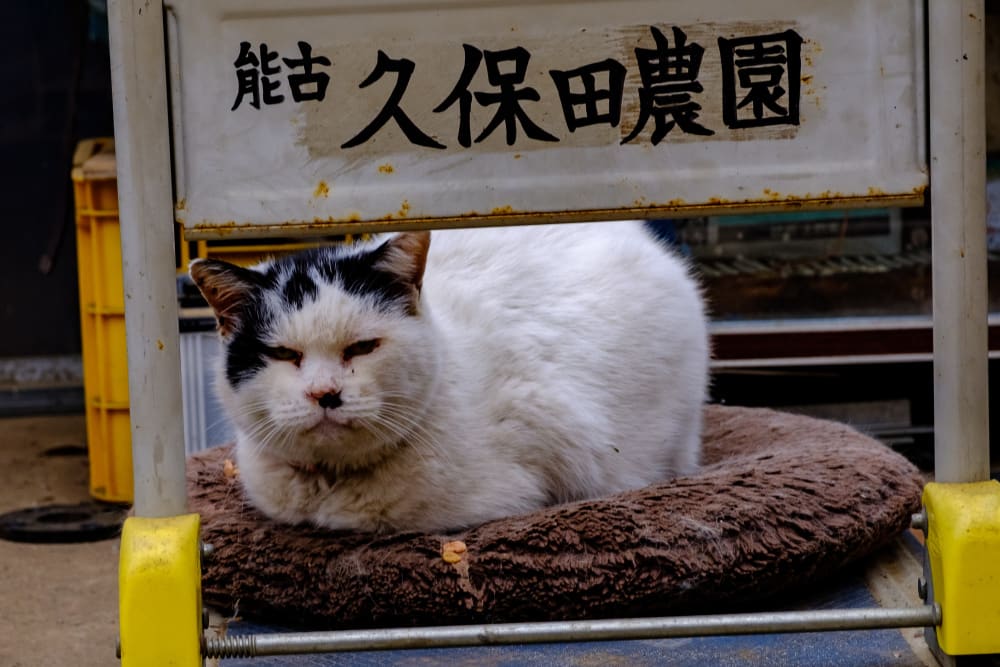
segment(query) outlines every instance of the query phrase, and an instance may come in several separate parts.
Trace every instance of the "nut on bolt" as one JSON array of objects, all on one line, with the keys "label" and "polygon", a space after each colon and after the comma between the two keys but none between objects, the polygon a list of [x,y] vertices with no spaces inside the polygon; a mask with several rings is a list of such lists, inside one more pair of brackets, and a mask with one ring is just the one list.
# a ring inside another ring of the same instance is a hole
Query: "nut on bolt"
[{"label": "nut on bolt", "polygon": [[926,511],[922,510],[911,515],[911,528],[920,530],[926,533],[928,528],[928,520]]}]

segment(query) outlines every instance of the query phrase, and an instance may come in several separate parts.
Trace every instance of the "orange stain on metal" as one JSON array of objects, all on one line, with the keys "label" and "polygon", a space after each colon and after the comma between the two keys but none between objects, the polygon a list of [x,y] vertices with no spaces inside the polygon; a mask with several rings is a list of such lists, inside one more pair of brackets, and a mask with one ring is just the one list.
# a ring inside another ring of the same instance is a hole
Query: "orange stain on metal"
[{"label": "orange stain on metal", "polygon": [[378,171],[383,174],[392,174],[395,170],[391,163],[386,163],[378,166]]},{"label": "orange stain on metal", "polygon": [[379,218],[365,219],[356,211],[340,217],[334,216],[310,220],[289,220],[281,224],[239,224],[232,220],[221,223],[203,221],[188,228],[190,238],[218,238],[236,234],[247,237],[264,237],[279,234],[358,233],[388,231],[396,229],[425,229],[503,225],[508,224],[540,224],[589,220],[607,220],[683,213],[692,216],[731,213],[778,211],[792,209],[819,210],[846,206],[855,207],[906,206],[922,204],[927,185],[916,186],[910,193],[887,194],[875,188],[870,188],[867,194],[848,195],[840,192],[825,191],[817,194],[786,195],[765,187],[760,199],[732,201],[719,197],[710,198],[706,203],[693,204],[677,198],[662,202],[635,201],[633,207],[594,210],[538,212],[520,212],[509,206],[497,207],[487,214],[472,210],[457,215],[438,218],[410,218],[410,203],[404,199],[398,212]]},{"label": "orange stain on metal", "polygon": [[165,346],[163,342],[163,341],[158,339],[157,342],[158,351],[159,350],[163,350]]},{"label": "orange stain on metal", "polygon": [[186,208],[186,198],[181,198],[176,202],[175,207],[175,211],[184,211]]},{"label": "orange stain on metal", "polygon": [[317,199],[320,198],[327,198],[329,195],[329,186],[324,180],[320,180],[313,194],[313,198]]}]

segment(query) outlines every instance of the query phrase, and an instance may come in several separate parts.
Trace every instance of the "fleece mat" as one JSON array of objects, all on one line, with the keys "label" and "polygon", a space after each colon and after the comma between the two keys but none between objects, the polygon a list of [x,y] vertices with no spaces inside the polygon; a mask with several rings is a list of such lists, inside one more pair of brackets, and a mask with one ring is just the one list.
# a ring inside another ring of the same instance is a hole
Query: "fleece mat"
[{"label": "fleece mat", "polygon": [[[918,470],[903,457],[847,425],[759,408],[705,407],[704,464],[699,473],[612,496],[551,507],[448,534],[368,535],[278,524],[257,513],[244,496],[230,446],[219,446],[193,455],[188,462],[189,505],[202,516],[202,539],[215,547],[213,557],[204,564],[203,596],[222,612],[290,626],[336,628],[620,617],[732,610],[814,584],[878,549],[907,527],[911,513],[919,509],[922,480]],[[442,491],[441,503],[462,502]]]}]

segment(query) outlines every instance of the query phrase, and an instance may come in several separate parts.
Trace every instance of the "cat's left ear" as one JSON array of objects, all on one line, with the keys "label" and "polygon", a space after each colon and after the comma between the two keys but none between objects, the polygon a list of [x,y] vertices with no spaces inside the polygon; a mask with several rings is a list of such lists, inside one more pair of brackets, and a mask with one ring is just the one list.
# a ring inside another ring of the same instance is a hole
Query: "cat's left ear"
[{"label": "cat's left ear", "polygon": [[375,269],[396,275],[405,283],[412,285],[418,294],[421,289],[431,235],[427,230],[419,232],[405,232],[397,234],[381,246],[378,251],[380,256],[374,265]]},{"label": "cat's left ear", "polygon": [[197,259],[192,262],[189,268],[189,273],[197,286],[216,315],[219,331],[226,338],[240,327],[251,292],[260,286],[261,274],[223,261],[212,259]]}]

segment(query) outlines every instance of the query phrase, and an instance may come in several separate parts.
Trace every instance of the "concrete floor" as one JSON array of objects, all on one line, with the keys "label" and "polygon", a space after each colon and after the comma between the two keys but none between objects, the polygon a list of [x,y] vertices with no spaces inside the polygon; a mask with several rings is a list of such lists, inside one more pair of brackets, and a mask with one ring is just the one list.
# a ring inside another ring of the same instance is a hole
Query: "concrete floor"
[{"label": "concrete floor", "polygon": [[[0,616],[0,667],[33,667],[41,665],[87,667],[116,666],[115,645],[117,634],[117,584],[118,538],[95,542],[72,544],[29,544],[0,540],[0,581],[3,588]],[[75,503],[89,500],[86,455],[48,456],[43,452],[56,446],[86,444],[85,424],[83,415],[0,418],[0,514],[27,507],[60,503]]]}]

